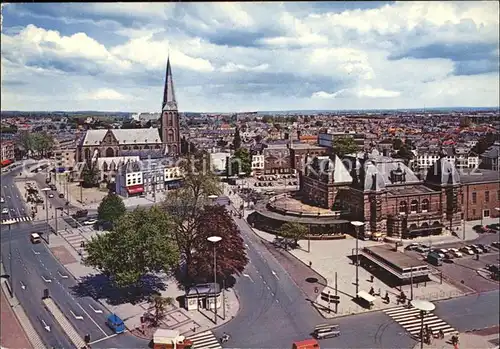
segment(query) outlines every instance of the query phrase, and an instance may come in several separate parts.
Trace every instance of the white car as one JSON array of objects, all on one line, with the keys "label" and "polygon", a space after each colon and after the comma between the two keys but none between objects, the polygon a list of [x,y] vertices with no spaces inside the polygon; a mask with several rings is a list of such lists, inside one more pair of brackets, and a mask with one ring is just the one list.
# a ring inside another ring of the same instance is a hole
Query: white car
[{"label": "white car", "polygon": [[3,208],[2,210],[2,214],[8,214],[9,213],[9,209],[7,208]]},{"label": "white car", "polygon": [[450,250],[443,248],[442,248],[438,250],[440,251],[440,252],[444,254],[445,254]]},{"label": "white car", "polygon": [[1,204],[2,203],[6,202],[5,201],[5,200],[2,196],[0,199]]},{"label": "white car", "polygon": [[454,257],[459,258],[463,257],[463,253],[461,252],[456,248],[450,248],[449,251]]},{"label": "white car", "polygon": [[91,220],[84,221],[83,224],[86,225],[94,225],[99,221],[95,219],[89,219]]},{"label": "white car", "polygon": [[50,193],[48,196],[48,198],[53,198],[54,196],[54,194]]},{"label": "white car", "polygon": [[459,250],[465,254],[469,255],[473,255],[475,254],[473,250],[470,248],[466,246],[463,247]]}]

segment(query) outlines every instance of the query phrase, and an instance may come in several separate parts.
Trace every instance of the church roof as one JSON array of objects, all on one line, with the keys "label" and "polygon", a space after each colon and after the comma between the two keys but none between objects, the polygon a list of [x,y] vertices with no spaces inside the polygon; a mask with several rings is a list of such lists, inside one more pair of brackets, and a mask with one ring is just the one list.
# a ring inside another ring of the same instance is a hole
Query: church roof
[{"label": "church roof", "polygon": [[109,130],[120,144],[161,144],[162,142],[160,138],[159,133],[157,128],[145,128],[143,129],[130,129],[92,130],[88,130],[83,140],[82,145],[86,146],[95,145],[99,145],[103,140]]},{"label": "church roof", "polygon": [[166,74],[162,106],[162,111],[168,110],[169,111],[173,110],[177,111],[177,105],[174,88],[172,72],[169,57],[167,60]]}]

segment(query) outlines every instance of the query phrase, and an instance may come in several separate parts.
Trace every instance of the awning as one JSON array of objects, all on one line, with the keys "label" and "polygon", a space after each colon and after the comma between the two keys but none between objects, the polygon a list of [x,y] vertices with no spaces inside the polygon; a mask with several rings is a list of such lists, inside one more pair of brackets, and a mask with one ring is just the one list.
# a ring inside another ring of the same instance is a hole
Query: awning
[{"label": "awning", "polygon": [[358,298],[361,298],[365,300],[370,303],[375,301],[376,299],[376,298],[365,291],[359,291],[357,295]]},{"label": "awning", "polygon": [[9,159],[4,159],[6,160],[2,160],[0,164],[2,165],[0,166],[5,166],[11,164],[13,161]]},{"label": "awning", "polygon": [[131,186],[127,187],[127,190],[128,194],[133,194],[142,193],[144,190],[143,185],[133,185],[135,186]]}]

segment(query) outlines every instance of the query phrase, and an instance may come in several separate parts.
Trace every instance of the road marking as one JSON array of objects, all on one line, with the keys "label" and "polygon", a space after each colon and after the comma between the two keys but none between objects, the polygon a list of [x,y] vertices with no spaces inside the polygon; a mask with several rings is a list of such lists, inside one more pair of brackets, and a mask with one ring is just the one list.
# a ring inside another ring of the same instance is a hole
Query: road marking
[{"label": "road marking", "polygon": [[[89,343],[89,345],[92,345],[108,339],[114,337],[118,335],[119,334],[113,334],[108,336],[107,336],[103,338],[97,340]],[[125,332],[127,332],[126,330]]]},{"label": "road marking", "polygon": [[278,299],[274,300],[278,303],[279,303],[279,300]]},{"label": "road marking", "polygon": [[39,252],[38,252],[33,249],[32,250],[35,255],[39,255],[41,253]]},{"label": "road marking", "polygon": [[251,282],[252,281],[254,284],[254,281],[251,277],[250,275],[246,274],[242,274],[243,276],[249,278]]},{"label": "road marking", "polygon": [[78,302],[77,304],[82,310],[90,319],[99,329],[106,337],[108,335],[97,323],[87,312]]},{"label": "road marking", "polygon": [[275,271],[271,270],[272,274],[279,280],[279,278],[276,273]]},{"label": "road marking", "polygon": [[52,331],[51,330],[50,326],[48,326],[46,322],[42,319],[40,319],[43,325],[45,330],[48,332]]},{"label": "road marking", "polygon": [[71,309],[70,312],[73,316],[75,319],[79,320],[83,320],[83,316],[79,315],[76,315]]},{"label": "road marking", "polygon": [[93,308],[94,307],[90,304],[89,303],[90,308],[96,313],[99,313],[100,314],[104,312],[102,310]]},{"label": "road marking", "polygon": [[66,279],[68,278],[68,275],[65,275],[61,274],[59,270],[58,269],[58,273],[61,278]]},{"label": "road marking", "polygon": [[47,283],[51,283],[52,281],[53,280],[47,279],[43,276],[41,276],[43,280]]},{"label": "road marking", "polygon": [[26,286],[21,282],[20,281],[21,287],[24,291],[26,288]]}]

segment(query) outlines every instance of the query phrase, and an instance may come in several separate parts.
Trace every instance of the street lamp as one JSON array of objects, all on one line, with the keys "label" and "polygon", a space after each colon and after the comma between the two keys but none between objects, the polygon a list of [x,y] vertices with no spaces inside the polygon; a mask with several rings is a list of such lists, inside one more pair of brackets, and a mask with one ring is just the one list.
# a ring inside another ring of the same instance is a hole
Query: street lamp
[{"label": "street lamp", "polygon": [[356,235],[356,248],[355,246],[356,252],[356,297],[357,297],[359,290],[359,276],[358,272],[359,264],[359,250],[358,243],[359,237],[358,235],[359,231],[359,227],[364,226],[364,223],[359,221],[353,221],[350,223],[354,226]]},{"label": "street lamp", "polygon": [[16,223],[15,219],[11,219],[2,222],[2,225],[8,225],[9,229],[9,252],[10,256],[9,261],[9,272],[10,277],[9,277],[11,289],[11,298],[15,297],[14,296],[13,272],[12,265],[13,258],[12,249],[12,243],[11,245],[12,240],[11,225]]},{"label": "street lamp", "polygon": [[420,331],[420,348],[423,349],[423,342],[424,317],[427,312],[431,312],[435,309],[435,305],[432,303],[428,301],[424,300],[412,300],[411,303],[412,306],[420,311],[421,326]]},{"label": "street lamp", "polygon": [[[222,238],[218,236],[211,236],[206,239],[210,242],[213,243],[214,255],[214,288],[216,287],[217,283],[216,272],[216,244],[222,240]],[[215,289],[214,290],[214,297],[215,303],[214,301],[215,320],[215,324],[217,324],[217,296],[215,293]]]},{"label": "street lamp", "polygon": [[45,209],[46,215],[47,233],[47,237],[49,233],[48,232],[49,228],[48,230],[48,192],[51,191],[51,188],[46,187],[46,188],[41,189],[45,194]]}]

